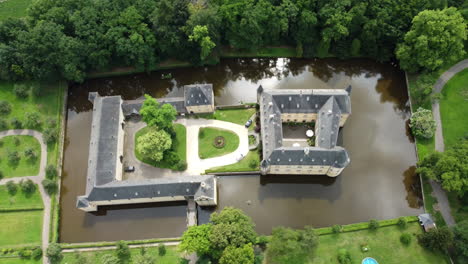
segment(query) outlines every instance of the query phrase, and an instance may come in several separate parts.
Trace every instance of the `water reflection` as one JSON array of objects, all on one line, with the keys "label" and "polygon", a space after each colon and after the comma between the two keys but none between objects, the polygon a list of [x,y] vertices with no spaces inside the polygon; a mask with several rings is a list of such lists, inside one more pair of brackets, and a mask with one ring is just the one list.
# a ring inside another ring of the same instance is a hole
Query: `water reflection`
[{"label": "water reflection", "polygon": [[[341,89],[352,84],[352,114],[340,134],[340,143],[349,151],[351,163],[339,178],[308,176],[267,176],[231,176],[219,178],[219,211],[225,206],[235,206],[242,209],[253,218],[257,225],[257,232],[268,234],[274,226],[282,225],[301,228],[306,225],[321,226],[344,224],[376,218],[381,219],[421,213],[418,180],[414,173],[416,158],[412,139],[409,135],[406,124],[410,112],[403,73],[391,65],[366,60],[306,59],[226,59],[216,66],[188,68],[162,71],[151,73],[89,80],[82,84],[71,85],[69,93],[67,129],[61,204],[61,228],[60,233],[62,242],[80,242],[116,239],[136,239],[177,236],[185,229],[185,205],[161,206],[146,208],[125,207],[118,210],[106,210],[105,215],[96,216],[78,211],[75,207],[76,196],[84,193],[92,105],[87,99],[89,91],[98,91],[102,95],[120,94],[125,99],[135,99],[147,94],[158,97],[180,95],[184,84],[212,82],[215,90],[215,102],[219,105],[235,104],[241,102],[256,102],[256,89],[260,84],[266,89]],[[207,221],[212,210],[199,210],[199,222]],[[171,73],[173,78],[169,80],[161,80],[161,74]]]}]

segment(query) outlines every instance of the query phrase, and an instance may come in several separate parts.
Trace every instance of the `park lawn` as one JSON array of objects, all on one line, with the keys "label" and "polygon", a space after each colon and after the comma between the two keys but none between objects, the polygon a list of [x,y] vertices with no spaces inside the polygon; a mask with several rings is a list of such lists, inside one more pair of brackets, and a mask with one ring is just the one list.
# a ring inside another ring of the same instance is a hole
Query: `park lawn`
[{"label": "park lawn", "polygon": [[468,69],[465,69],[457,74],[447,82],[442,91],[443,98],[440,101],[440,111],[442,123],[444,141],[446,149],[457,144],[457,143],[463,136],[468,135]]},{"label": "park lawn", "polygon": [[36,189],[34,193],[30,195],[27,195],[20,190],[17,191],[16,194],[12,195],[9,194],[6,188],[3,184],[0,188],[0,211],[5,210],[12,210],[35,209],[43,209],[43,204],[37,184]]},{"label": "park lawn", "polygon": [[[3,144],[0,148],[0,171],[3,172],[5,178],[17,177],[24,176],[34,176],[38,174],[40,165],[41,153],[41,148],[40,144],[37,139],[31,136],[8,136],[2,138],[1,141]],[[12,164],[8,159],[8,153],[11,151],[18,151],[21,160],[17,163]],[[36,154],[37,158],[30,160],[26,158],[24,152],[28,148],[32,148]],[[14,140],[16,138],[20,139],[20,144],[16,147]]]},{"label": "park lawn", "polygon": [[33,0],[8,0],[4,1],[0,1],[0,20],[6,20],[4,19],[13,17],[16,18],[25,17],[27,12],[27,9],[31,4]]},{"label": "park lawn", "polygon": [[[180,159],[185,162],[186,160],[186,126],[179,124],[174,124],[174,129],[176,133],[175,139],[173,139],[171,148],[175,150]],[[135,154],[137,159],[152,166],[160,168],[171,168],[171,164],[168,163],[163,160],[158,162],[156,162],[150,159],[145,157],[144,155],[137,151],[137,149],[135,146]],[[138,138],[149,132],[152,129],[149,127],[144,127],[135,133],[135,145],[136,147]]]},{"label": "park lawn", "polygon": [[[207,173],[230,172],[237,172],[254,171],[258,171],[259,169],[260,158],[258,150],[251,150],[241,161],[236,163],[224,166],[211,168],[205,171]],[[255,164],[255,166],[251,166],[251,164]]]},{"label": "park lawn", "polygon": [[41,241],[41,237],[43,217],[43,211],[22,211],[20,212],[4,212],[0,213],[0,223],[3,225],[0,229],[0,248],[5,247],[11,246],[30,245],[39,245]]},{"label": "park lawn", "polygon": [[[245,124],[251,117],[256,111],[255,108],[249,108],[245,109],[234,109],[216,110],[214,114],[213,113],[214,119],[218,120],[225,121],[241,125],[245,125]],[[255,126],[254,125],[253,123],[251,127]]]},{"label": "park lawn", "polygon": [[[158,256],[158,247],[150,247],[146,248],[146,254],[156,257],[156,263],[161,264],[177,264],[188,263],[181,257],[179,252],[177,251],[177,247],[173,246],[166,246],[166,254],[163,256]],[[96,264],[100,264],[102,256],[108,254],[115,254],[115,250],[108,250],[104,251],[84,252],[79,253],[88,257],[93,260],[92,263]],[[70,264],[74,263],[76,253],[65,253],[61,264]],[[134,263],[133,259],[140,254],[140,248],[133,248],[135,249],[130,249],[131,253],[131,259],[128,263]]]},{"label": "park lawn", "polygon": [[[338,250],[343,248],[349,251],[353,261],[352,263],[359,263],[366,257],[374,257],[379,263],[392,264],[408,263],[429,264],[438,264],[449,263],[446,257],[438,253],[433,253],[421,247],[417,241],[416,235],[421,234],[422,230],[417,222],[409,223],[407,229],[402,231],[399,227],[395,225],[386,227],[381,227],[374,232],[368,229],[359,231],[319,236],[319,242],[318,247],[314,255],[316,257],[308,264],[321,264],[338,263],[337,256]],[[400,241],[400,235],[405,232],[412,234],[413,238],[409,246],[404,246]],[[367,244],[370,250],[366,253],[361,252],[361,244]]]},{"label": "park lawn", "polygon": [[42,263],[42,261],[41,259],[37,260],[31,259],[11,258],[0,258],[0,264],[37,264]]},{"label": "park lawn", "polygon": [[[198,145],[199,147],[199,158],[204,159],[225,155],[235,151],[239,145],[239,137],[233,132],[226,130],[210,127],[200,128],[198,139],[199,139]],[[225,141],[225,145],[220,148],[215,147],[214,142],[216,137],[219,136],[223,137]]]}]

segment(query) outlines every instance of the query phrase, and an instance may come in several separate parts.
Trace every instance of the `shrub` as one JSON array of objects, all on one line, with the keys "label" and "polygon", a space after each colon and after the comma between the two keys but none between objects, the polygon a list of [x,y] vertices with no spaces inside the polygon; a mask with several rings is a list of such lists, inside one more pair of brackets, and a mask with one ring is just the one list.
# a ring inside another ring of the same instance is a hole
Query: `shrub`
[{"label": "shrub", "polygon": [[19,255],[21,259],[30,259],[32,254],[32,251],[30,249],[26,248],[23,248],[18,251],[18,255]]},{"label": "shrub", "polygon": [[185,161],[181,160],[176,164],[175,168],[176,170],[183,171],[187,169],[187,163]]},{"label": "shrub", "polygon": [[402,229],[406,229],[407,225],[407,221],[406,218],[402,217],[401,216],[398,220],[397,225]]},{"label": "shrub", "polygon": [[17,191],[17,184],[13,181],[11,180],[7,182],[6,185],[7,190],[10,195],[15,195]]},{"label": "shrub", "polygon": [[14,142],[15,146],[19,146],[21,144],[21,140],[17,137],[14,137]]},{"label": "shrub", "polygon": [[0,180],[4,178],[4,175],[2,171],[0,171]]},{"label": "shrub", "polygon": [[257,166],[257,161],[255,160],[250,160],[248,165],[250,165],[248,166],[252,169],[255,169]]},{"label": "shrub", "polygon": [[158,252],[159,256],[164,256],[166,253],[166,249],[165,245],[161,243],[158,247]]},{"label": "shrub", "polygon": [[410,120],[410,124],[409,125],[414,136],[419,137],[428,138],[432,138],[435,132],[436,128],[436,124],[433,118],[432,113],[431,111],[426,109],[420,108],[418,108],[418,109],[412,116]]},{"label": "shrub", "polygon": [[25,120],[24,125],[29,128],[36,128],[40,126],[41,124],[41,122],[39,114],[36,112],[29,112],[25,114]]},{"label": "shrub", "polygon": [[46,254],[52,264],[56,263],[60,263],[61,259],[62,261],[63,256],[62,254],[60,245],[56,243],[51,243],[47,249]]},{"label": "shrub", "polygon": [[338,252],[338,262],[341,264],[351,264],[352,262],[351,256],[348,250],[344,249],[339,249]]},{"label": "shrub", "polygon": [[7,129],[8,125],[6,121],[4,119],[0,119],[0,130],[3,130]]},{"label": "shrub", "polygon": [[27,148],[26,150],[25,148],[24,154],[27,159],[32,160],[36,159],[37,157],[37,155],[33,148]]},{"label": "shrub", "polygon": [[32,258],[35,260],[39,260],[42,256],[43,253],[41,248],[39,247],[35,248],[32,252]]},{"label": "shrub", "polygon": [[29,88],[24,84],[15,84],[14,87],[13,91],[15,95],[19,98],[24,99],[28,97],[29,95]]},{"label": "shrub", "polygon": [[378,221],[374,219],[371,219],[369,222],[369,229],[374,230],[378,229],[380,225]]},{"label": "shrub", "polygon": [[116,244],[116,254],[119,260],[123,262],[124,262],[130,258],[130,251],[128,246],[126,242],[124,241],[118,241]]},{"label": "shrub", "polygon": [[46,178],[50,179],[54,179],[57,175],[57,170],[55,166],[51,164],[49,164],[46,168]]},{"label": "shrub", "polygon": [[255,244],[258,245],[262,246],[266,246],[270,240],[268,236],[261,235],[257,237],[256,240]]},{"label": "shrub", "polygon": [[12,127],[16,129],[21,129],[23,126],[21,121],[16,118],[12,118],[10,122]]},{"label": "shrub", "polygon": [[333,225],[332,228],[333,233],[341,233],[343,231],[343,227],[340,225]]},{"label": "shrub", "polygon": [[9,162],[13,164],[17,164],[20,160],[21,159],[18,152],[16,151],[12,151],[8,150],[8,158]]},{"label": "shrub", "polygon": [[57,129],[52,127],[47,127],[43,132],[43,139],[45,142],[49,144],[54,143],[57,141],[58,136]]},{"label": "shrub", "polygon": [[5,101],[1,100],[3,101],[0,101],[0,114],[4,115],[8,115],[11,111],[11,104],[9,102]]},{"label": "shrub", "polygon": [[411,243],[412,238],[411,234],[407,233],[403,233],[400,237],[400,239],[401,243],[402,243],[407,246]]},{"label": "shrub", "polygon": [[55,128],[57,126],[57,122],[56,120],[52,118],[48,118],[46,124],[47,122],[47,126],[51,128]]},{"label": "shrub", "polygon": [[439,251],[446,252],[448,247],[452,244],[453,238],[453,234],[446,226],[441,228],[434,228],[425,233],[418,236],[419,243],[424,247],[432,251]]},{"label": "shrub", "polygon": [[58,189],[58,186],[56,182],[52,180],[48,179],[44,179],[42,182],[42,184],[44,188],[48,194],[48,195],[52,195],[56,193]]},{"label": "shrub", "polygon": [[28,179],[26,180],[21,180],[19,184],[21,191],[26,194],[31,194],[35,191],[36,187],[32,180]]},{"label": "shrub", "polygon": [[106,254],[101,257],[101,263],[104,264],[115,264],[120,263],[119,259],[115,256],[110,254]]}]

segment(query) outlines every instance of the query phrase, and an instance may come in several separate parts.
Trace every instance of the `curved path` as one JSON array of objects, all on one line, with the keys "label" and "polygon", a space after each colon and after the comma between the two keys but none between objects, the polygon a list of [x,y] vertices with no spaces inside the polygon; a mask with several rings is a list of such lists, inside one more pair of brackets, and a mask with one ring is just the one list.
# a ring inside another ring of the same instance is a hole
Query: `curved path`
[{"label": "curved path", "polygon": [[[436,182],[431,180],[430,183],[433,189],[433,195],[437,198],[438,202],[438,209],[441,213],[447,225],[451,226],[455,225],[455,221],[450,211],[450,206],[445,192],[442,188],[440,184]],[[433,88],[433,93],[440,93],[445,85],[454,75],[468,67],[468,59],[464,59],[466,60],[461,61],[453,66],[441,75],[435,84]],[[436,122],[435,143],[435,150],[441,152],[445,150],[444,140],[442,130],[442,124],[440,114],[440,108],[439,103],[437,100],[432,103],[432,110],[434,118]]]},{"label": "curved path", "polygon": [[[179,119],[175,122],[185,125],[187,130],[187,162],[188,166],[186,172],[192,175],[198,175],[205,172],[205,170],[210,168],[232,164],[238,162],[238,158],[242,155],[245,157],[249,153],[248,138],[248,129],[243,126],[229,122],[217,120],[200,119],[187,119]],[[239,138],[239,147],[233,152],[222,156],[206,159],[200,159],[199,156],[198,139],[199,129],[203,127],[213,127],[221,129],[229,130],[237,134]]]},{"label": "curved path", "polygon": [[7,136],[32,136],[37,139],[41,146],[41,158],[40,163],[39,174],[34,176],[28,176],[11,178],[7,178],[0,180],[0,185],[3,185],[10,181],[18,182],[25,179],[29,179],[38,185],[41,196],[44,204],[43,217],[42,240],[42,247],[44,251],[43,258],[43,263],[45,264],[49,263],[47,258],[45,255],[45,250],[47,249],[49,242],[50,220],[51,204],[51,200],[45,191],[41,183],[44,178],[45,180],[45,170],[47,163],[47,146],[43,140],[42,133],[34,130],[20,129],[14,130],[0,131],[0,139]]}]

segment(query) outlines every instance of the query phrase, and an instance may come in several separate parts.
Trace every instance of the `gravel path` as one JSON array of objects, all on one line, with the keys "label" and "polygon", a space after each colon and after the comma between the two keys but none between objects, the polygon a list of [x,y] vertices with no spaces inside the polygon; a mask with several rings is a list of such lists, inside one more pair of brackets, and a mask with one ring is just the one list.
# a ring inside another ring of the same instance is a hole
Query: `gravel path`
[{"label": "gravel path", "polygon": [[[433,189],[433,195],[437,198],[438,202],[438,208],[442,215],[447,225],[451,226],[455,225],[455,221],[450,211],[450,206],[445,192],[439,183],[431,180],[430,183]],[[433,93],[440,93],[447,82],[457,73],[463,70],[468,67],[468,59],[467,59],[460,62],[453,66],[441,75],[435,84],[433,88]],[[445,149],[444,140],[442,130],[442,124],[440,114],[440,109],[438,101],[434,101],[432,105],[432,110],[434,118],[436,122],[435,143],[435,147],[436,151],[443,152]]]},{"label": "gravel path", "polygon": [[[17,183],[22,180],[27,179],[31,179],[34,183],[38,185],[39,189],[44,205],[43,223],[42,234],[42,246],[44,253],[47,248],[49,243],[50,220],[51,206],[51,200],[45,191],[41,183],[44,178],[45,180],[45,170],[47,163],[47,146],[43,140],[42,133],[34,130],[20,129],[14,130],[0,131],[0,139],[7,136],[19,135],[24,136],[32,136],[37,139],[41,146],[41,159],[40,163],[39,174],[34,176],[17,177],[13,178],[7,178],[0,180],[0,185],[4,185],[9,181],[13,181]],[[49,264],[48,258],[44,254],[43,259],[43,264]]]}]

